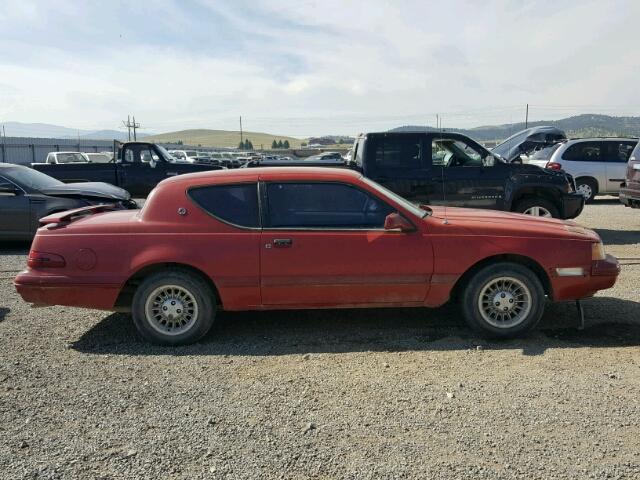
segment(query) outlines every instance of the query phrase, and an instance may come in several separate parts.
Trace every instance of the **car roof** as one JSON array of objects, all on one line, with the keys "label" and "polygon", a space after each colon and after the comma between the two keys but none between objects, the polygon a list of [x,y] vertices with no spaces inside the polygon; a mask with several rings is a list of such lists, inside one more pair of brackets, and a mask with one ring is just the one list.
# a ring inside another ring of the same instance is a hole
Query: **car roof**
[{"label": "car roof", "polygon": [[567,141],[569,142],[578,143],[588,141],[622,141],[626,140],[633,141],[638,141],[638,137],[587,137],[585,138],[572,138]]},{"label": "car roof", "polygon": [[205,181],[218,181],[221,183],[240,181],[253,181],[264,180],[271,181],[280,179],[295,180],[312,180],[317,179],[341,181],[347,181],[360,178],[361,174],[353,170],[342,168],[312,167],[283,167],[278,168],[260,167],[247,169],[215,170],[200,172],[172,177],[163,181],[162,184],[172,185],[179,184],[188,185]]}]

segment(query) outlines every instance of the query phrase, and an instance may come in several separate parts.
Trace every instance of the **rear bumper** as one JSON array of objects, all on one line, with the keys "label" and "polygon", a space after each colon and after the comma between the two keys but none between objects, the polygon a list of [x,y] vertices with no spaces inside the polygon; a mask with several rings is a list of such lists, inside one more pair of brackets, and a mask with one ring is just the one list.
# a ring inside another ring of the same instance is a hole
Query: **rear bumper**
[{"label": "rear bumper", "polygon": [[620,201],[626,206],[634,208],[640,208],[640,189],[621,188],[619,195]]},{"label": "rear bumper", "polygon": [[26,270],[17,275],[14,281],[14,286],[24,301],[38,305],[58,305],[107,310],[112,310],[120,291],[120,284],[112,284],[78,283],[76,279],[72,279],[66,276],[46,274],[30,270]]},{"label": "rear bumper", "polygon": [[582,211],[584,207],[585,203],[584,196],[578,193],[568,193],[563,195],[561,199],[561,209],[560,214],[562,219],[571,219],[577,217]]},{"label": "rear bumper", "polygon": [[615,283],[620,271],[620,266],[617,258],[608,254],[604,260],[592,262],[591,271],[583,276],[575,277],[556,277],[552,279],[555,301],[575,300],[592,296],[599,291],[611,288]]}]

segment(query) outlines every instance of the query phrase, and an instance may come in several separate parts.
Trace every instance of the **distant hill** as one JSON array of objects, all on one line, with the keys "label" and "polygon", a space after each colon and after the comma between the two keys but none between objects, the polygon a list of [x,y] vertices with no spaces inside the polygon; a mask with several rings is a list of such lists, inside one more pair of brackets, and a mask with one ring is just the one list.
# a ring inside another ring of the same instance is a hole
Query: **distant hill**
[{"label": "distant hill", "polygon": [[[1,122],[0,122],[5,128],[5,132],[8,137],[54,138],[71,139],[79,138],[85,140],[91,139],[96,140],[120,140],[122,141],[127,139],[127,132],[115,130],[95,130],[75,129],[51,124],[41,123]],[[138,138],[146,137],[149,134],[137,133]]]},{"label": "distant hill", "polygon": [[[618,117],[594,114],[583,114],[555,121],[541,121],[529,122],[528,127],[547,125],[554,126],[565,131],[568,137],[611,136],[640,136],[640,117]],[[525,128],[525,124],[522,122],[513,124],[506,124],[494,126],[483,126],[467,129],[446,128],[445,130],[457,132],[467,135],[479,141],[500,141]],[[403,126],[392,129],[391,131],[414,131],[435,130],[429,126]]]},{"label": "distant hill", "polygon": [[[209,147],[224,147],[233,148],[237,147],[240,141],[240,131],[235,131],[200,129],[192,129],[153,135],[145,138],[145,141],[149,141],[161,143],[176,143],[180,141],[186,145]],[[249,139],[256,149],[262,148],[267,149],[271,148],[273,140],[288,140],[292,148],[299,148],[303,140],[287,136],[255,132],[243,132],[243,139]]]}]

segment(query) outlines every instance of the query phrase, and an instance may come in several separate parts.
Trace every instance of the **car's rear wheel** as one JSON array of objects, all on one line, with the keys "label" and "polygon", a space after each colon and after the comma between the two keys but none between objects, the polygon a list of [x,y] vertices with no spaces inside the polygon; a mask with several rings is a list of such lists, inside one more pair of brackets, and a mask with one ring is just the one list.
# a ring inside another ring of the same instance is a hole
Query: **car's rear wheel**
[{"label": "car's rear wheel", "polygon": [[594,198],[598,191],[597,183],[595,180],[588,178],[579,178],[575,180],[576,186],[576,192],[582,194],[585,198],[585,202],[588,203],[592,202]]},{"label": "car's rear wheel", "polygon": [[527,198],[518,202],[515,208],[515,211],[521,213],[534,216],[550,218],[559,218],[559,213],[558,208],[550,201],[544,198]]},{"label": "car's rear wheel", "polygon": [[529,268],[515,263],[501,262],[487,266],[475,274],[468,283],[463,291],[462,304],[464,315],[467,322],[472,328],[488,336],[507,338],[519,336],[533,329],[539,322],[544,310],[546,300],[543,287],[539,279]]},{"label": "car's rear wheel", "polygon": [[178,270],[172,270],[157,273],[145,278],[134,294],[132,312],[135,326],[143,338],[155,344],[166,345],[183,345],[195,342],[204,336],[210,329],[213,323],[215,314],[215,307],[214,294],[206,283],[199,277],[190,273]]}]

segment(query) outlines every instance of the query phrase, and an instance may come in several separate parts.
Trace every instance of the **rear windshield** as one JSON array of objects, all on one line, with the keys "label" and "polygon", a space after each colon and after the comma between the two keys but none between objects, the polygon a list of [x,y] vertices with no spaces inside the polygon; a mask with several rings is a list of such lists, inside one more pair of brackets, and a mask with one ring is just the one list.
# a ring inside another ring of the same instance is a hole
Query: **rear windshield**
[{"label": "rear windshield", "polygon": [[86,157],[81,153],[59,153],[56,155],[58,163],[86,163],[87,161]]},{"label": "rear windshield", "polygon": [[529,157],[533,160],[549,160],[553,154],[559,147],[561,144],[560,143],[553,145],[549,146],[536,151]]}]

